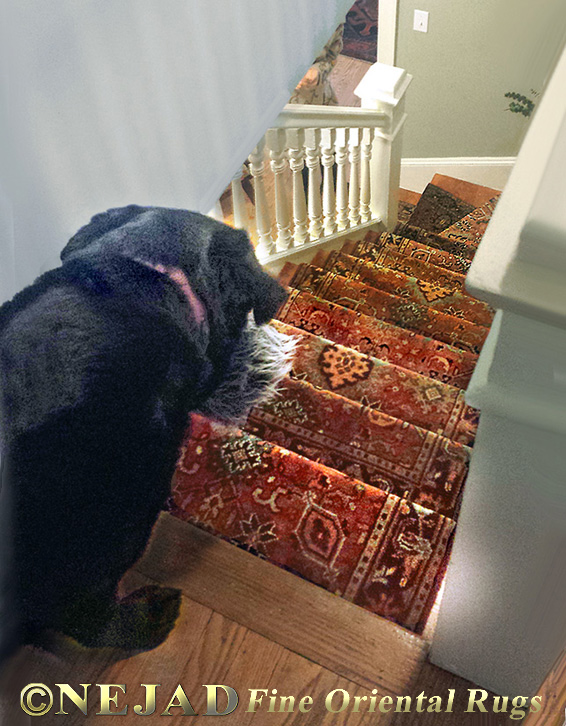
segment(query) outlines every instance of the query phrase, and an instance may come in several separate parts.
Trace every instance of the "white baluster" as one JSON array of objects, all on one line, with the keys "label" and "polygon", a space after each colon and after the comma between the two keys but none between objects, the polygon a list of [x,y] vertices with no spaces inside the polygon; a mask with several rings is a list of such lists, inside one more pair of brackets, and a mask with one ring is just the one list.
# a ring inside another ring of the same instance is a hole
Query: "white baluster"
[{"label": "white baluster", "polygon": [[323,202],[324,224],[324,231],[325,235],[332,235],[336,230],[336,200],[333,175],[334,157],[334,147],[336,131],[332,128],[322,129],[321,137],[322,164],[324,169],[323,184]]},{"label": "white baluster", "polygon": [[350,171],[349,196],[349,218],[351,226],[356,226],[361,222],[360,211],[360,158],[361,154],[360,149],[360,129],[356,128],[349,129],[349,149]]},{"label": "white baluster", "polygon": [[259,242],[257,249],[258,254],[264,257],[274,252],[274,245],[271,233],[271,223],[263,176],[265,172],[264,155],[265,143],[265,139],[262,139],[249,156],[250,168],[254,183],[254,193],[255,205],[256,225]]},{"label": "white baluster", "polygon": [[362,222],[368,222],[371,218],[371,164],[372,144],[374,133],[374,128],[364,128],[362,134],[361,171],[361,190],[360,209]]},{"label": "white baluster", "polygon": [[348,193],[346,179],[347,145],[347,129],[339,127],[336,131],[336,160],[337,168],[336,191],[337,225],[338,230],[341,231],[348,228],[349,224],[348,215]]},{"label": "white baluster", "polygon": [[277,228],[276,251],[281,252],[286,250],[292,245],[291,224],[291,218],[287,196],[285,180],[286,160],[285,156],[286,144],[285,131],[281,129],[269,129],[266,134],[266,140],[270,151],[271,167],[274,177],[275,209],[275,215]]},{"label": "white baluster", "polygon": [[322,230],[322,209],[320,191],[320,183],[321,179],[320,166],[320,130],[311,128],[305,130],[306,165],[309,171],[308,188],[308,200],[309,230],[310,240],[316,240],[321,236]]},{"label": "white baluster", "polygon": [[243,191],[241,182],[243,167],[240,167],[234,176],[231,183],[231,187],[233,207],[233,212],[234,226],[239,229],[248,229],[248,217],[244,191]]},{"label": "white baluster", "polygon": [[290,168],[292,172],[293,196],[294,238],[294,245],[299,246],[305,243],[308,239],[308,221],[306,201],[303,180],[304,159],[305,155],[304,148],[304,133],[302,129],[289,129],[287,132],[287,142]]}]

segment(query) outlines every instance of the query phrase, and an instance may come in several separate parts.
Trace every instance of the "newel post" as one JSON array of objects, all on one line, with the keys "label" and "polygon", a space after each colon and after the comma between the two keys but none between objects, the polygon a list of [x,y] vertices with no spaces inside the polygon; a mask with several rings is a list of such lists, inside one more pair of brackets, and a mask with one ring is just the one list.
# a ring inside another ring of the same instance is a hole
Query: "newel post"
[{"label": "newel post", "polygon": [[398,191],[399,193],[402,139],[402,129],[406,118],[405,107],[405,95],[413,77],[404,70],[381,63],[375,63],[370,68],[357,87],[354,92],[361,100],[361,107],[385,112],[389,118],[385,127],[375,129],[371,162],[371,217],[380,217],[387,229],[393,229],[397,221]]}]

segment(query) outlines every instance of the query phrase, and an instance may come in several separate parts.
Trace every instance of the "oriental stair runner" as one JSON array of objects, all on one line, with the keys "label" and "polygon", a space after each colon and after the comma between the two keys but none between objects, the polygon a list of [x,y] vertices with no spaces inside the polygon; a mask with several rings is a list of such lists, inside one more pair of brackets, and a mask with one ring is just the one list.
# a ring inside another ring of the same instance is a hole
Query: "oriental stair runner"
[{"label": "oriental stair runner", "polygon": [[498,198],[500,192],[437,175],[419,198],[400,204],[400,221],[392,235],[369,231],[361,242],[344,238],[341,250],[314,253],[310,264],[286,264],[279,277],[291,294],[272,324],[281,332],[299,339],[292,371],[273,400],[254,409],[241,431],[195,416],[175,474],[170,512],[377,614],[416,632],[422,632],[445,571],[478,422],[478,412],[467,406],[463,397],[495,312],[465,292],[465,276]]}]

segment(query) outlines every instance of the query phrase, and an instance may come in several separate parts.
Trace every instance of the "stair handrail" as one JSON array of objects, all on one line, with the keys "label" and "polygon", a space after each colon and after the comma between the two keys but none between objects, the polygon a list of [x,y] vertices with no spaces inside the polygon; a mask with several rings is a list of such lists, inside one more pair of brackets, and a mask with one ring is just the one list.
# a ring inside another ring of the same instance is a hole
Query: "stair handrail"
[{"label": "stair handrail", "polygon": [[[353,107],[287,104],[250,154],[244,166],[237,169],[232,180],[233,224],[247,229],[255,243],[258,258],[265,264],[283,259],[302,249],[321,245],[348,230],[354,231],[380,223],[383,229],[392,229],[396,224],[400,176],[402,129],[405,122],[405,94],[413,78],[404,70],[376,62],[371,66],[354,91],[361,100],[361,107]],[[246,201],[241,182],[250,174],[253,182],[253,206]],[[270,184],[266,183],[267,161],[271,174]],[[268,200],[268,186],[272,187],[272,201]]]},{"label": "stair handrail", "polygon": [[287,104],[273,123],[272,128],[337,128],[341,127],[354,128],[363,128],[371,126],[375,128],[389,128],[389,116],[385,111],[381,111],[357,107],[339,106],[309,105]]}]

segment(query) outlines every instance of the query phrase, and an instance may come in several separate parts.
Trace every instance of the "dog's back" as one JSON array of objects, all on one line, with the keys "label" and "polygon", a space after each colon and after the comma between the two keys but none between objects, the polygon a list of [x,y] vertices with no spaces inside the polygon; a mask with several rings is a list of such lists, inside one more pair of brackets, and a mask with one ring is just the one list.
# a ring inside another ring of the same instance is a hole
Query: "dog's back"
[{"label": "dog's back", "polygon": [[[32,290],[5,311],[0,347],[3,378],[4,427],[3,517],[10,513],[12,551],[3,568],[3,631],[13,634],[3,647],[7,653],[16,642],[15,631],[25,642],[56,621],[75,592],[82,590],[110,596],[120,575],[138,558],[168,491],[179,441],[198,392],[198,358],[191,354],[191,342],[180,333],[154,273],[126,261],[118,280],[83,261],[81,276],[66,270],[38,281],[35,295]],[[137,267],[128,280],[128,263]],[[90,265],[92,276],[83,275]],[[146,294],[154,298],[148,306]]]}]

